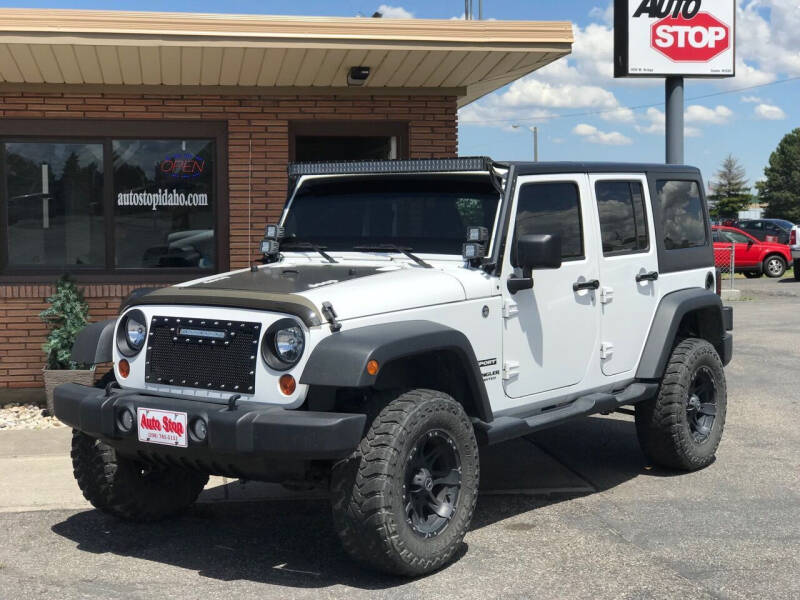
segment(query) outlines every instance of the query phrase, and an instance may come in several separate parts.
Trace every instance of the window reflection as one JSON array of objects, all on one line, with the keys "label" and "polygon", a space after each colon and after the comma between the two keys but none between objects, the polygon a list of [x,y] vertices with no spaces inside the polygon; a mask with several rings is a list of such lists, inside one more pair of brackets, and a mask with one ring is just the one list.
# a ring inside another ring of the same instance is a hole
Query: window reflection
[{"label": "window reflection", "polygon": [[103,144],[79,143],[26,143],[5,143],[5,158],[8,222],[8,264],[17,267],[82,267],[103,266],[105,255],[105,233],[102,198],[103,184]]},{"label": "window reflection", "polygon": [[111,144],[114,162],[115,243],[116,265],[122,268],[195,268],[212,269],[215,264],[214,217],[214,142],[209,140],[116,140]]},{"label": "window reflection", "polygon": [[557,234],[561,236],[562,258],[566,260],[583,257],[583,240],[578,187],[572,182],[548,182],[546,183],[530,183],[522,186],[519,193],[515,234],[515,239],[524,234]]}]

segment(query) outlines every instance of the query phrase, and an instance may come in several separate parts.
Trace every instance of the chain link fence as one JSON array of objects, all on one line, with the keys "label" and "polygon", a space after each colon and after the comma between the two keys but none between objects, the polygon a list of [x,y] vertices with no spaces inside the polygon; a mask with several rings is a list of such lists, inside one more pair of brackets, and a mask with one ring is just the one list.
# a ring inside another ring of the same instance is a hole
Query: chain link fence
[{"label": "chain link fence", "polygon": [[718,270],[719,268],[722,288],[734,289],[735,261],[734,244],[714,244],[715,265]]}]

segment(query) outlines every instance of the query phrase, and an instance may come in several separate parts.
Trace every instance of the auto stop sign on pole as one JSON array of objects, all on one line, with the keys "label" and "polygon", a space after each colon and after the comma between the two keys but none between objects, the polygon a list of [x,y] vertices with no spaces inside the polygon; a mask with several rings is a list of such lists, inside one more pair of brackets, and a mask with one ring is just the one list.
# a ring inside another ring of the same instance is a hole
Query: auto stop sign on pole
[{"label": "auto stop sign on pole", "polygon": [[735,76],[735,0],[615,0],[614,35],[614,77],[666,77],[666,158],[669,163],[683,163],[683,77],[709,78],[730,77]]}]

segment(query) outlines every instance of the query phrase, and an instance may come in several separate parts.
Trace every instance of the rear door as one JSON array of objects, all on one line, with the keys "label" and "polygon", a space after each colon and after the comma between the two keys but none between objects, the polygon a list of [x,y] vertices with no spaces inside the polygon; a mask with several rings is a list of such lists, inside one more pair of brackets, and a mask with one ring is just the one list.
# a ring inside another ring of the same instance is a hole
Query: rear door
[{"label": "rear door", "polygon": [[608,376],[621,374],[633,370],[638,362],[658,301],[658,258],[653,236],[653,217],[651,213],[646,176],[642,174],[592,175],[589,180],[599,216],[594,223],[603,248],[600,257],[600,287],[598,297],[601,314],[601,362],[603,374]]}]

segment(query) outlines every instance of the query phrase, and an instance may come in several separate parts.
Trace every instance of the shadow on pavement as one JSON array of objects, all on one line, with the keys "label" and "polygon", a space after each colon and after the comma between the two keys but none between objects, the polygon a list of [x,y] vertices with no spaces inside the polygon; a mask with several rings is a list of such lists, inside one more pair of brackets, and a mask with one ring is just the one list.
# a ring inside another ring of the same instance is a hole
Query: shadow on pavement
[{"label": "shadow on pavement", "polygon": [[[76,514],[52,527],[53,532],[76,543],[79,550],[97,554],[110,553],[196,571],[202,576],[224,581],[243,580],[302,588],[320,588],[341,584],[363,589],[384,589],[405,584],[407,580],[373,573],[356,566],[343,552],[332,526],[329,505],[326,500],[279,500],[263,502],[196,504],[182,516],[161,523],[137,524],[123,522],[98,511],[87,511]],[[666,475],[648,468],[638,445],[632,419],[589,418],[529,436],[527,440],[561,463],[577,480],[590,482],[592,487],[584,492],[537,494],[481,495],[472,525],[473,531],[541,507],[611,488],[639,475]],[[537,479],[537,464],[518,464],[519,451],[510,442],[506,450],[509,465],[528,470],[525,478]],[[554,472],[549,466],[539,473],[541,489],[556,489],[545,480]],[[493,468],[497,468],[498,460],[495,456]],[[464,543],[461,555],[468,549]]]}]

